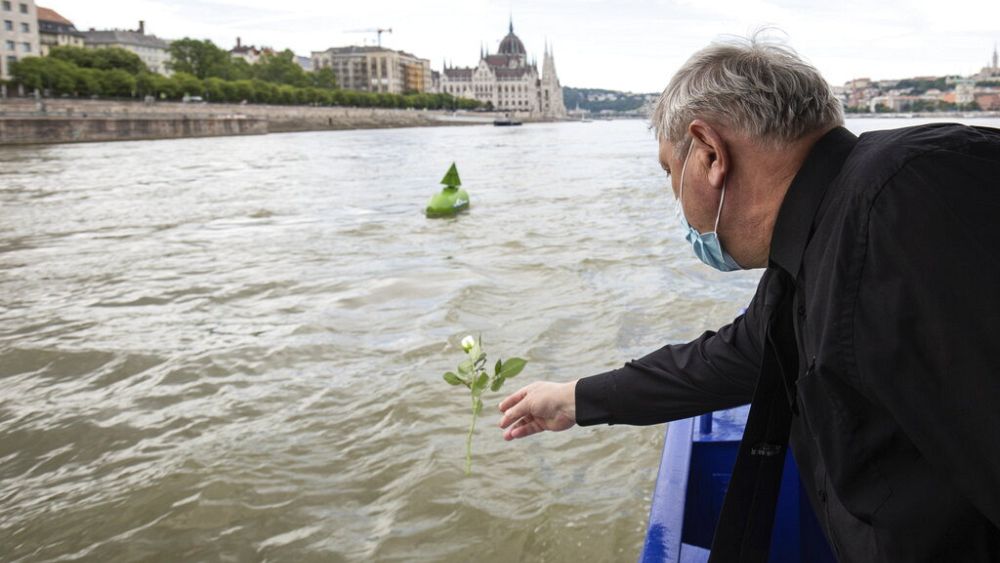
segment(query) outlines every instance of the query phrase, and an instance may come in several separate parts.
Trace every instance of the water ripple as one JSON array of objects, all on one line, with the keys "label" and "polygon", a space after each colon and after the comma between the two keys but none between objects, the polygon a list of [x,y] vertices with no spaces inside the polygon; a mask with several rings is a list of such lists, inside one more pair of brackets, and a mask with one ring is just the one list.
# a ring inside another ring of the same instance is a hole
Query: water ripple
[{"label": "water ripple", "polygon": [[[527,356],[531,363],[516,385],[540,379],[564,380],[603,371],[669,342],[689,338],[734,316],[753,290],[754,275],[721,276],[705,270],[684,247],[650,134],[641,121],[530,125],[512,130],[477,127],[358,131],[1,149],[0,196],[0,381],[0,560],[54,560],[590,561],[632,559],[640,548],[663,428],[590,428],[508,444],[496,430],[498,394],[490,394],[475,440],[473,476],[462,475],[469,401],[439,378],[459,360],[458,340],[480,332],[490,351]],[[459,219],[428,221],[421,212],[451,161],[456,161],[474,207]]]}]

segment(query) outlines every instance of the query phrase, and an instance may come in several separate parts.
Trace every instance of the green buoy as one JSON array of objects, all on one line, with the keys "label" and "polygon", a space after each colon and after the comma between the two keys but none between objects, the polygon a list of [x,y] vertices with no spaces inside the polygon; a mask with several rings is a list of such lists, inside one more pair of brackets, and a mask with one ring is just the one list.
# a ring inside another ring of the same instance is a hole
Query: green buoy
[{"label": "green buoy", "polygon": [[430,218],[447,217],[453,216],[460,212],[468,209],[470,205],[469,195],[465,190],[460,188],[461,184],[456,166],[453,162],[441,182],[445,187],[437,194],[432,197],[426,208],[426,216]]}]

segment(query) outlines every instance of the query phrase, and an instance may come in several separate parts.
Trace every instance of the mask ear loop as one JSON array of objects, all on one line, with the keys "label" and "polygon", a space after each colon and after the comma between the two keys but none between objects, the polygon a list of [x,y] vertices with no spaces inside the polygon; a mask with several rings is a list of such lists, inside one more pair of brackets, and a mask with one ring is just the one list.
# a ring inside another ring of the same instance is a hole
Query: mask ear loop
[{"label": "mask ear loop", "polygon": [[721,213],[724,201],[725,194],[726,188],[726,184],[724,180],[724,184],[722,189],[722,193],[720,197],[720,204],[718,210],[714,228],[712,232],[718,233],[718,225],[721,217]]},{"label": "mask ear loop", "polygon": [[684,211],[683,208],[683,193],[685,174],[686,169],[693,146],[693,138],[692,138],[682,166],[680,181],[679,196],[680,208],[680,212],[683,216]]}]

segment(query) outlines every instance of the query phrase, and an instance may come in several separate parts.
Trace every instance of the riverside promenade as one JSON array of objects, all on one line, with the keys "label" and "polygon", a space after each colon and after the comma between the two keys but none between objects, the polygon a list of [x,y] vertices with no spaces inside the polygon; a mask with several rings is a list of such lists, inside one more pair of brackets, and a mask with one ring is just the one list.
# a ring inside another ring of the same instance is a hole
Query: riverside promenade
[{"label": "riverside promenade", "polygon": [[[65,99],[0,98],[0,145],[33,144],[177,138],[211,136],[259,134],[306,131],[489,124],[503,114],[459,111],[342,107],[283,106],[272,105],[121,101]],[[528,115],[514,115],[523,122],[539,121]]]}]

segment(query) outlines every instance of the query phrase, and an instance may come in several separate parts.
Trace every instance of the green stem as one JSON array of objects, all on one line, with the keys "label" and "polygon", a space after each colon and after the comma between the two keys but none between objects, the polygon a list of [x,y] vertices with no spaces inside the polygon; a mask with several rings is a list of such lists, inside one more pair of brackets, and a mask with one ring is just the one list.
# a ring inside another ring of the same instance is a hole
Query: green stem
[{"label": "green stem", "polygon": [[473,405],[473,414],[472,419],[467,437],[467,444],[466,463],[465,472],[466,476],[471,475],[471,453],[473,433],[474,432],[476,420],[475,408]]}]

